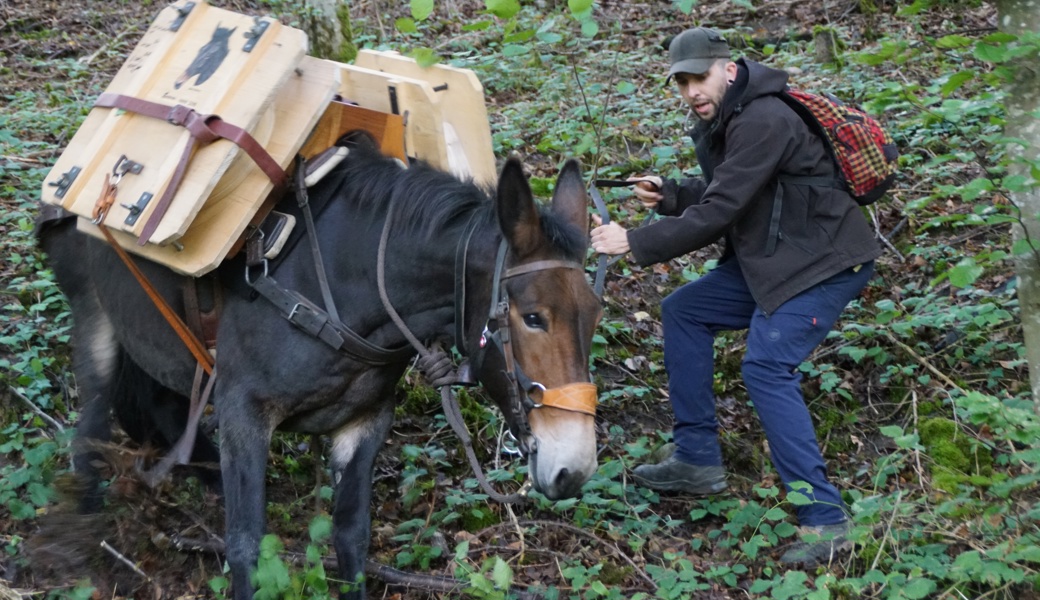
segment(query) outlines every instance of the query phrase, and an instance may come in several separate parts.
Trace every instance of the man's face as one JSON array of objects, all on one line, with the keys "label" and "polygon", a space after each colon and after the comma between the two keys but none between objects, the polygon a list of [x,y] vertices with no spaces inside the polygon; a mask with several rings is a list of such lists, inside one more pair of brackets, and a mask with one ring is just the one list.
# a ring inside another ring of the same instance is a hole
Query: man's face
[{"label": "man's face", "polygon": [[736,63],[717,60],[708,71],[702,74],[679,73],[674,76],[674,80],[685,103],[693,109],[698,118],[705,121],[711,121],[717,114],[718,108],[725,93],[736,74]]}]

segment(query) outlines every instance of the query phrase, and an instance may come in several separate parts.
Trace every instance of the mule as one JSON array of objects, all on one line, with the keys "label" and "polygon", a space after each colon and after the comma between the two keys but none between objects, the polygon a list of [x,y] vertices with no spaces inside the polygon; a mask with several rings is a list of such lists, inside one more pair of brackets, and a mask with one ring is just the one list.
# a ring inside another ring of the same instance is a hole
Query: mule
[{"label": "mule", "polygon": [[[587,200],[578,162],[568,160],[558,178],[550,209],[536,204],[518,159],[506,161],[495,190],[486,190],[420,163],[406,168],[363,144],[308,191],[312,206],[325,206],[314,222],[333,305],[341,308],[341,325],[382,350],[403,347],[406,338],[381,302],[377,280],[384,278],[386,298],[417,340],[453,343],[470,356],[477,378],[501,409],[527,456],[532,486],[551,499],[576,496],[597,467],[594,412],[548,402],[576,386],[588,386],[591,340],[602,311],[581,267],[587,248]],[[241,257],[226,261],[215,271],[225,299],[219,326],[212,398],[218,421],[220,463],[226,514],[226,549],[235,599],[252,598],[250,574],[257,564],[259,541],[265,531],[265,475],[269,446],[275,429],[331,436],[330,466],[333,476],[333,540],[342,580],[358,583],[342,594],[351,600],[364,598],[363,572],[370,539],[370,509],[374,460],[389,433],[395,406],[394,389],[415,351],[388,350],[380,365],[332,347],[287,319],[287,309],[256,294],[255,282],[266,277],[306,298],[291,310],[320,308],[322,296],[311,249],[305,241],[282,250],[281,262],[267,273],[246,267]],[[43,228],[39,237],[72,308],[74,369],[85,403],[79,437],[107,436],[106,415],[126,362],[172,394],[189,395],[197,363],[110,247],[66,222]],[[182,277],[156,264],[137,259],[137,264],[175,311],[183,313]],[[501,322],[490,319],[494,300],[508,298]],[[76,470],[92,472],[85,452],[74,459]],[[503,330],[511,335],[505,353],[497,337]],[[385,225],[385,257],[377,256]],[[516,411],[516,397],[522,398],[524,410]]]}]

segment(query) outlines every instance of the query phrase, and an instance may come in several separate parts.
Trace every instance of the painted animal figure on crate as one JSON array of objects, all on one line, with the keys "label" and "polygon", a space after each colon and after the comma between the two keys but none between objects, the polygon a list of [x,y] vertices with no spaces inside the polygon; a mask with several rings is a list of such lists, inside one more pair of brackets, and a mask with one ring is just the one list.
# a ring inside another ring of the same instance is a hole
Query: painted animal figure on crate
[{"label": "painted animal figure on crate", "polygon": [[[315,226],[335,307],[340,307],[340,323],[380,349],[406,348],[405,337],[384,308],[377,284],[377,265],[384,264],[386,297],[416,339],[453,341],[468,354],[476,377],[500,407],[511,430],[526,450],[533,487],[553,499],[576,496],[597,467],[594,419],[595,395],[588,368],[592,336],[602,311],[581,267],[587,249],[587,199],[577,161],[568,161],[559,177],[550,209],[537,205],[517,159],[506,162],[495,191],[487,191],[419,163],[406,169],[363,144],[350,150],[348,157],[308,191],[312,206],[324,206]],[[256,567],[259,541],[265,531],[265,479],[268,451],[274,429],[331,435],[332,447],[334,545],[342,579],[354,582],[363,572],[369,543],[373,464],[392,426],[395,387],[415,352],[388,351],[382,365],[336,349],[287,320],[289,310],[254,293],[242,258],[236,258],[217,268],[224,295],[212,398],[219,427],[221,472],[226,506],[226,550],[236,599],[252,598],[249,572]],[[65,221],[43,227],[39,237],[73,310],[74,367],[85,405],[79,436],[104,439],[110,433],[107,419],[124,363],[151,376],[158,387],[188,396],[197,364],[111,248]],[[311,248],[302,241],[283,251],[284,260],[264,276],[314,302],[296,304],[293,313],[323,304]],[[183,312],[182,277],[152,262],[135,261],[174,309]],[[86,453],[75,458],[76,469],[97,480]],[[553,400],[585,395],[585,411]],[[344,593],[347,599],[364,599],[364,583]],[[383,262],[377,255],[388,219]],[[511,344],[498,343],[508,332]]]},{"label": "painted animal figure on crate", "polygon": [[193,77],[196,77],[194,85],[202,85],[214,74],[229,54],[229,40],[237,28],[223,28],[218,25],[209,41],[201,47],[192,61],[182,74],[177,78],[174,84],[175,89],[179,89]]}]

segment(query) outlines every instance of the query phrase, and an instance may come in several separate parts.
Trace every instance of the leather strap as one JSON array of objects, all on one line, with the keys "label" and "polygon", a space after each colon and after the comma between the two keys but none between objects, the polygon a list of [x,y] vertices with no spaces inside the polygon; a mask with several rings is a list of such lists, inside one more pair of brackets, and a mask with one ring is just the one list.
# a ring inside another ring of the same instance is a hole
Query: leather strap
[{"label": "leather strap", "polygon": [[102,206],[111,206],[116,192],[116,186],[111,183],[107,174],[104,192],[110,198],[101,198],[96,205],[94,222],[99,228],[110,245],[128,268],[162,315],[171,326],[207,374],[212,375],[214,359],[198,339],[193,335],[188,327],[166,302],[124,249],[119,245],[103,222],[107,214],[107,209],[101,209]]},{"label": "leather strap", "polygon": [[145,224],[137,243],[144,246],[155,231],[173,199],[196,149],[219,139],[226,139],[234,143],[245,151],[273,182],[276,187],[283,187],[287,181],[286,172],[247,131],[226,122],[216,115],[202,115],[183,105],[171,106],[119,94],[102,93],[95,103],[95,107],[106,108],[116,108],[158,119],[186,128],[193,139],[186,145],[171,179]]},{"label": "leather strap", "polygon": [[595,416],[598,402],[596,385],[592,383],[572,383],[561,387],[545,389],[542,393],[540,403],[535,407],[550,407]]},{"label": "leather strap", "polygon": [[332,320],[328,314],[295,291],[287,290],[266,274],[250,282],[254,289],[275,305],[292,324],[336,349],[363,363],[377,366],[398,364],[412,357],[416,352],[408,345],[391,349],[384,349],[369,342],[355,332],[339,322]]},{"label": "leather strap", "polygon": [[562,268],[584,270],[583,266],[575,261],[553,260],[541,260],[522,264],[518,266],[507,269],[501,278],[505,279],[524,274],[552,268]]},{"label": "leather strap", "polygon": [[192,277],[185,277],[183,294],[185,307],[185,316],[187,324],[196,337],[202,341],[207,349],[211,352],[215,350],[217,341],[216,336],[223,305],[223,288],[215,281],[213,273],[198,278]]},{"label": "leather strap", "polygon": [[[596,274],[593,287],[595,295],[602,299],[604,290],[605,278],[606,269],[608,265],[608,258],[606,254],[599,254]],[[590,195],[600,216],[602,225],[606,225],[610,223],[611,219],[609,211],[595,185],[590,188]]]}]

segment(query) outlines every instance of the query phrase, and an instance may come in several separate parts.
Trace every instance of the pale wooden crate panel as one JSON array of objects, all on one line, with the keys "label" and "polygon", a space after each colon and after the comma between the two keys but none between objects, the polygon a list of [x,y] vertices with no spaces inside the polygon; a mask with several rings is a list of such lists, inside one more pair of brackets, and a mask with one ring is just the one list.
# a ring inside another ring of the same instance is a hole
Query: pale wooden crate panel
[{"label": "pale wooden crate panel", "polygon": [[[126,232],[113,231],[114,236],[124,249],[187,275],[200,276],[217,267],[235,246],[264,201],[272,192],[272,182],[244,152],[238,155],[220,183],[211,194],[186,232],[177,242],[161,246],[153,244],[138,246],[136,237]],[[299,67],[276,94],[270,114],[261,121],[271,123],[265,147],[282,168],[289,168],[296,154],[339,89],[339,69],[329,62],[307,56],[303,58]],[[97,227],[82,217],[78,224],[79,229],[97,237],[102,237]]]},{"label": "pale wooden crate panel", "polygon": [[346,100],[375,111],[401,115],[405,123],[405,152],[410,157],[421,159],[442,170],[449,171],[449,160],[443,133],[443,120],[437,95],[427,82],[342,63],[333,63],[341,69],[341,81],[340,94]]},{"label": "pale wooden crate panel", "polygon": [[[249,132],[253,130],[306,53],[306,34],[269,18],[259,19],[198,3],[184,16],[179,9],[186,5],[184,1],[161,11],[105,91],[174,106],[181,103],[203,114],[213,114]],[[122,155],[144,166],[139,175],[127,174],[120,183],[117,200],[105,222],[116,231],[139,235],[171,178],[182,151],[191,141],[187,130],[160,120],[115,109],[97,108],[92,110],[44,182],[42,201],[59,204],[77,215],[90,216],[107,176]],[[165,216],[148,241],[154,244],[166,244],[180,239],[240,150],[231,142],[220,140],[196,152]],[[75,166],[82,171],[62,197],[58,197],[54,183]],[[134,222],[128,223],[129,209],[147,192],[153,198]],[[259,23],[267,28],[257,39],[244,36]],[[173,25],[183,18],[178,28]]]},{"label": "pale wooden crate panel", "polygon": [[457,174],[471,176],[476,182],[494,184],[497,180],[497,172],[483,86],[473,71],[440,64],[422,68],[415,60],[395,52],[362,49],[353,63],[357,67],[379,71],[428,83],[434,92],[441,115],[441,137],[444,141],[446,158],[448,162],[446,170]]}]

